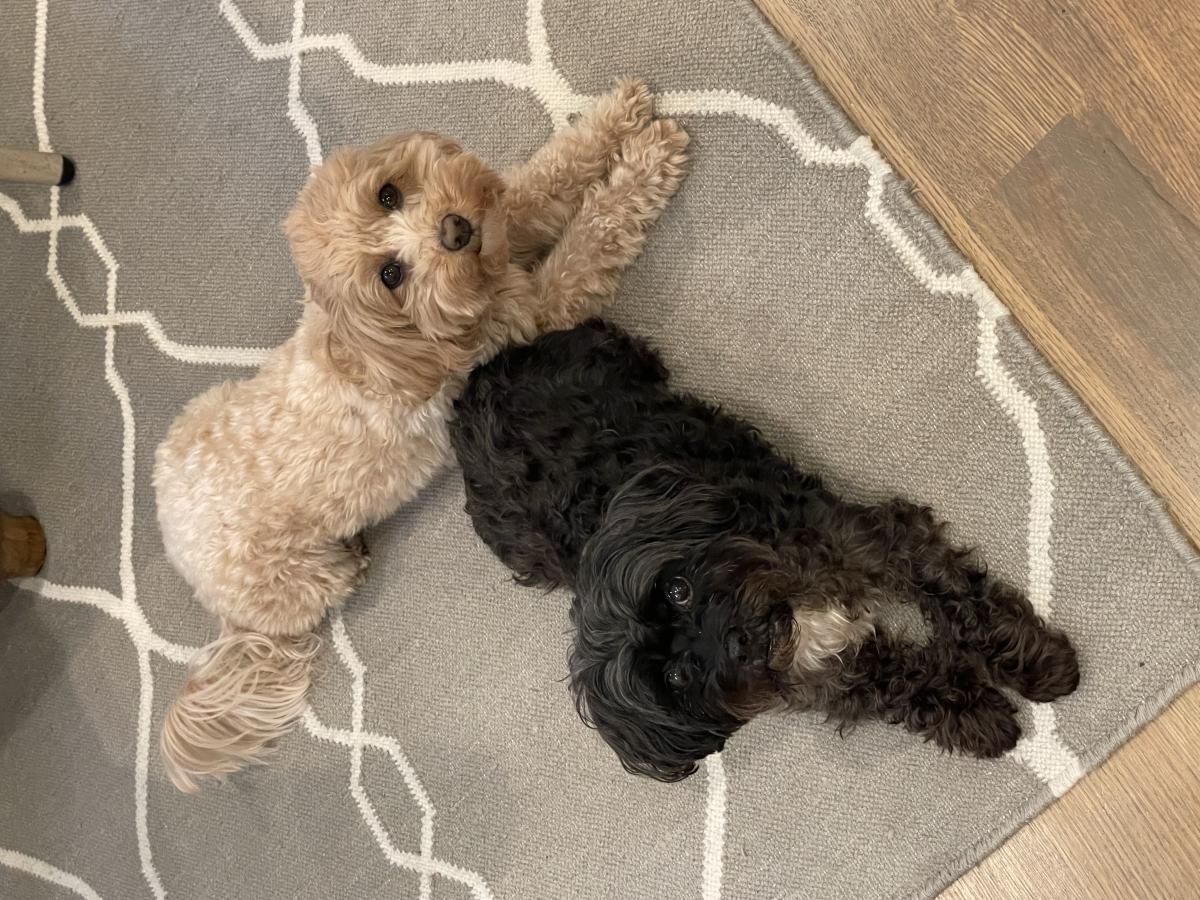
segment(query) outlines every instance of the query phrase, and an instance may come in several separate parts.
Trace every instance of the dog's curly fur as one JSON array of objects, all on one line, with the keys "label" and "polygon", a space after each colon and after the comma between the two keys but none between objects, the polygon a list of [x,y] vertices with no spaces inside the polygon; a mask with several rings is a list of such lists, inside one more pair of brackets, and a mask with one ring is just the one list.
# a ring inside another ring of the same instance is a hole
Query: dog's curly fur
[{"label": "dog's curly fur", "polygon": [[[1020,591],[989,576],[971,554],[950,544],[930,510],[899,499],[875,506],[846,502],[775,451],[753,427],[716,407],[668,389],[666,367],[646,344],[596,320],[504,352],[473,374],[457,405],[450,436],[463,470],[468,509],[478,533],[524,584],[573,587],[571,681],[580,713],[612,746],[628,770],[670,782],[685,777],[753,715],[778,707],[821,709],[845,723],[870,714],[900,724],[945,748],[988,758],[1012,749],[1019,735],[1014,706],[997,687],[1013,688],[1032,700],[1048,701],[1073,691],[1079,679],[1075,653],[1066,636],[1042,622]],[[926,644],[891,633],[876,618],[881,602],[915,600],[929,625]]]},{"label": "dog's curly fur", "polygon": [[363,576],[368,561],[360,532],[411,498],[449,457],[445,419],[469,369],[504,345],[580,322],[613,294],[620,271],[639,254],[647,227],[656,219],[682,178],[687,135],[671,120],[651,120],[651,96],[643,83],[627,78],[575,125],[557,135],[525,165],[501,177],[449,139],[424,132],[390,138],[364,149],[341,148],[313,173],[284,225],[308,296],[300,326],[249,381],[222,384],[189,403],[157,450],[154,480],[165,551],[203,605],[222,620],[222,636],[194,659],[186,686],[167,714],[160,740],[167,772],[181,790],[196,790],[199,776],[223,776],[260,757],[303,711],[318,640],[314,632],[328,610],[341,604]]}]

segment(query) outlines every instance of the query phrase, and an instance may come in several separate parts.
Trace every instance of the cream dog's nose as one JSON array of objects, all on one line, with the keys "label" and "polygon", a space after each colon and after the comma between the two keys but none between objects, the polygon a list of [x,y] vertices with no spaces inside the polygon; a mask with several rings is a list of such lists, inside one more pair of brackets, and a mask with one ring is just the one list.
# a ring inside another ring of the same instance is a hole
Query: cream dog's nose
[{"label": "cream dog's nose", "polygon": [[456,214],[449,214],[443,218],[439,230],[440,244],[449,251],[458,251],[467,246],[471,239],[473,232],[473,227],[468,220]]}]

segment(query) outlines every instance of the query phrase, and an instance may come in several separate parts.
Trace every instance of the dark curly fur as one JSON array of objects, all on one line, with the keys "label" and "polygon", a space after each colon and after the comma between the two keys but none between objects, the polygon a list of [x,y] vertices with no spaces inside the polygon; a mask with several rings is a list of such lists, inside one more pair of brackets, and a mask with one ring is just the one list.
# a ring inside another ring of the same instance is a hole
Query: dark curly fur
[{"label": "dark curly fur", "polygon": [[[752,426],[693,397],[670,392],[663,363],[645,343],[597,320],[503,353],[473,374],[459,404],[451,439],[463,469],[468,511],[480,536],[526,585],[568,586],[576,592],[571,615],[576,631],[569,672],[580,715],[601,732],[628,770],[668,781],[682,779],[753,715],[777,707],[824,709],[843,723],[871,714],[902,725],[945,748],[990,758],[1012,748],[1020,734],[1013,707],[998,685],[1043,702],[1071,692],[1079,682],[1075,653],[1066,637],[1040,620],[1021,591],[989,577],[970,553],[949,544],[931,511],[898,499],[874,507],[844,501],[776,452]],[[867,624],[878,602],[915,599],[930,626],[928,644],[901,639]]]}]

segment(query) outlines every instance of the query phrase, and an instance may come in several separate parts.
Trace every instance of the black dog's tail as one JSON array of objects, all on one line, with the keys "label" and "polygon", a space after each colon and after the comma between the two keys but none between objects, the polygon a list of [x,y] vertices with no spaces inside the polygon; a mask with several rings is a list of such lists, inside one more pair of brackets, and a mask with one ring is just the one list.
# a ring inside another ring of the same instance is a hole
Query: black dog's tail
[{"label": "black dog's tail", "polygon": [[642,338],[631,335],[618,327],[601,319],[591,319],[572,332],[558,333],[572,336],[574,346],[565,348],[569,352],[577,354],[587,353],[594,362],[610,367],[621,374],[624,380],[641,381],[651,383],[665,382],[669,376],[669,372],[656,351]]}]

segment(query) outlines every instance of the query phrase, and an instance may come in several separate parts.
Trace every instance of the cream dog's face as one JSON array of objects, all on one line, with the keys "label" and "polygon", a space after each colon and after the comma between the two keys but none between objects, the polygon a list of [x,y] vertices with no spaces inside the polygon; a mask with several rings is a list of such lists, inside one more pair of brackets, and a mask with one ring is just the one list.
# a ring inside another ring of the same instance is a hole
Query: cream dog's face
[{"label": "cream dog's face", "polygon": [[499,176],[452,141],[434,134],[417,133],[388,138],[366,148],[340,148],[312,174],[285,224],[296,264],[313,300],[328,314],[330,359],[343,373],[376,389],[427,397],[475,346],[477,326],[509,261],[502,206],[503,184]]}]

